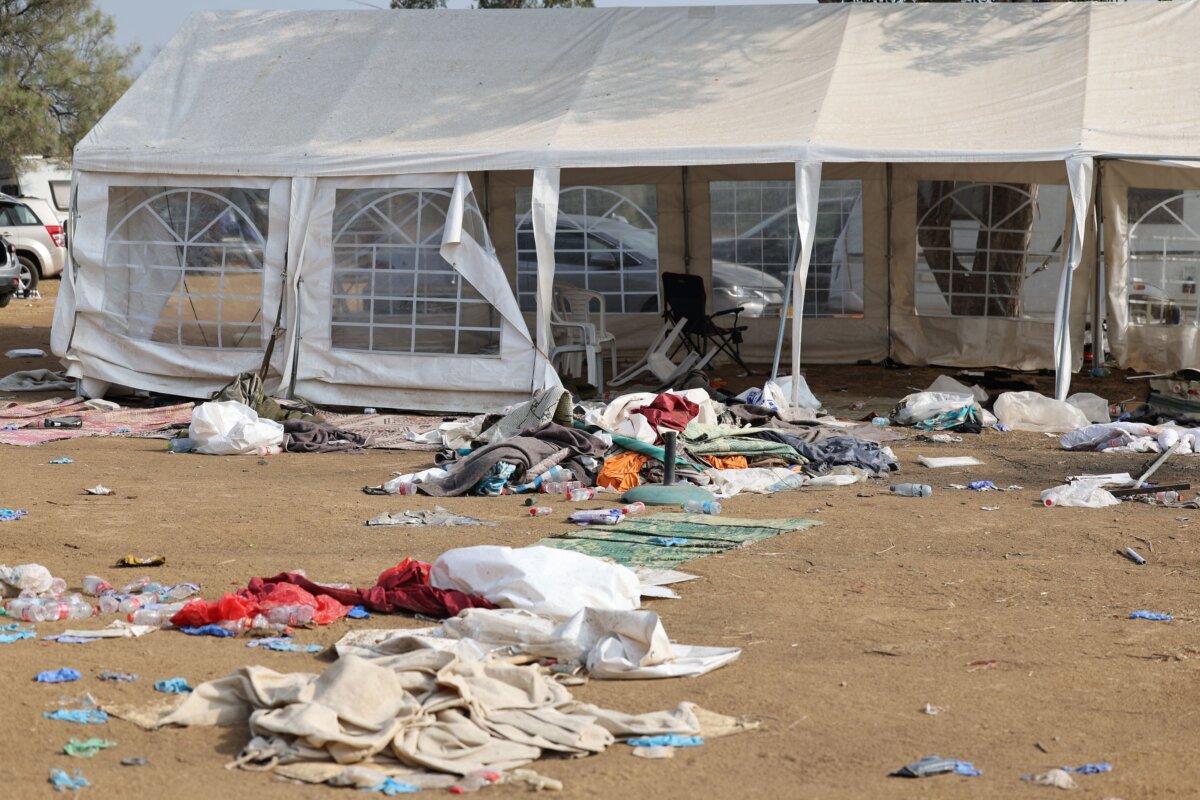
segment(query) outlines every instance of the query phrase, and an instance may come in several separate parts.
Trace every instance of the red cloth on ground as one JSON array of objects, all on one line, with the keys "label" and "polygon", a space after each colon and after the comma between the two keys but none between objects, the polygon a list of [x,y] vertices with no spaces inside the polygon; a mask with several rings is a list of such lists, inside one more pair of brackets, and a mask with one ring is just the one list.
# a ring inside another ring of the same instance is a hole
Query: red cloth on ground
[{"label": "red cloth on ground", "polygon": [[366,589],[345,589],[320,585],[297,573],[284,573],[268,578],[253,577],[242,594],[260,599],[277,584],[293,584],[319,597],[325,596],[347,605],[363,605],[369,610],[384,613],[406,611],[439,618],[452,617],[467,608],[496,608],[493,604],[482,598],[454,590],[437,589],[429,584],[431,565],[406,557],[401,563],[383,572],[374,586]]},{"label": "red cloth on ground", "polygon": [[253,594],[244,589],[238,593],[240,597],[256,601],[263,611],[280,606],[305,605],[314,608],[313,621],[319,625],[329,624],[349,614],[351,606],[343,604],[328,595],[316,596],[297,585],[290,583],[277,583],[272,585],[262,594]]},{"label": "red cloth on ground", "polygon": [[209,601],[197,598],[186,603],[169,621],[177,627],[195,627],[207,624],[253,617],[259,612],[259,604],[253,599],[225,593],[218,601]]},{"label": "red cloth on ground", "polygon": [[645,406],[632,410],[631,413],[638,413],[645,417],[654,428],[665,428],[678,431],[684,430],[689,422],[697,417],[700,410],[698,405],[681,396],[664,392],[655,397],[653,401]]}]

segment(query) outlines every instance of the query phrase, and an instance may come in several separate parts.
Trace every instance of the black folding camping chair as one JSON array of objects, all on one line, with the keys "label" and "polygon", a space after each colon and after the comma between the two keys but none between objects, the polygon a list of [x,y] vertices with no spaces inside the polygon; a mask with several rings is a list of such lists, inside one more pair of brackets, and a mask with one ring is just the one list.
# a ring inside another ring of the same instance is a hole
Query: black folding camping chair
[{"label": "black folding camping chair", "polygon": [[[686,319],[682,332],[682,340],[688,348],[702,357],[708,353],[705,363],[713,354],[712,349],[725,352],[750,375],[752,371],[740,355],[740,345],[743,339],[742,334],[749,326],[738,326],[738,315],[745,309],[741,306],[707,315],[707,293],[703,278],[697,275],[667,272],[662,274],[663,297],[665,306],[664,316],[668,325],[673,326]],[[733,326],[723,326],[716,323],[716,318],[733,315]]]}]

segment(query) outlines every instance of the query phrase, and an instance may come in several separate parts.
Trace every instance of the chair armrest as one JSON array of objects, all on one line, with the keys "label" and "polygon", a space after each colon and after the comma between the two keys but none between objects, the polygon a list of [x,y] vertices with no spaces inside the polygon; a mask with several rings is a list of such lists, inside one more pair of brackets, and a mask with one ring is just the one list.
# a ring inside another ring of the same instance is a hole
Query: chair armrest
[{"label": "chair armrest", "polygon": [[736,323],[736,316],[745,311],[744,306],[738,306],[738,307],[727,309],[713,313],[709,318],[714,318],[725,315],[734,314],[735,316],[735,325]]}]

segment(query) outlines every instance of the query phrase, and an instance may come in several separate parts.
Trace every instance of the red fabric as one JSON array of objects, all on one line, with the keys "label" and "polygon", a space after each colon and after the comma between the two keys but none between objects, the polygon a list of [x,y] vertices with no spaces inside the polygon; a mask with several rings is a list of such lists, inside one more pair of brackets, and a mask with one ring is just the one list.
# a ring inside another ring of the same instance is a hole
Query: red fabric
[{"label": "red fabric", "polygon": [[284,573],[268,578],[253,577],[241,595],[260,600],[279,585],[293,585],[320,598],[326,597],[348,606],[361,605],[372,611],[387,613],[406,611],[439,618],[452,617],[467,608],[496,608],[493,604],[480,597],[453,590],[438,589],[429,584],[430,564],[406,558],[401,563],[383,572],[373,587],[365,589],[345,589],[320,585],[297,573]]},{"label": "red fabric", "polygon": [[678,431],[684,430],[688,423],[697,417],[700,410],[698,405],[678,395],[667,393],[661,393],[649,404],[633,410],[632,413],[638,413],[645,417],[654,428],[665,428]]},{"label": "red fabric", "polygon": [[347,615],[352,607],[328,596],[316,597],[311,593],[293,583],[276,583],[260,596],[253,595],[247,590],[239,591],[239,596],[257,601],[260,607],[264,610],[282,606],[304,605],[314,608],[313,621],[319,625],[329,624]]},{"label": "red fabric", "polygon": [[217,602],[198,599],[191,600],[170,619],[171,623],[177,627],[194,627],[229,620],[237,620],[255,616],[259,611],[259,605],[254,599],[225,593]]}]

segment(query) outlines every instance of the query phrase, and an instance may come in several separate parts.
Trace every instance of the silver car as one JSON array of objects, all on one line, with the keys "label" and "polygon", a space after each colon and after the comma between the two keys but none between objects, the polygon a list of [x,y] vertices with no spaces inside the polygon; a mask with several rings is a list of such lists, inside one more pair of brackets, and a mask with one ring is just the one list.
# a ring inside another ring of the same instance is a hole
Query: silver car
[{"label": "silver car", "polygon": [[20,287],[20,264],[17,259],[15,246],[4,237],[0,235],[0,308],[6,307]]},{"label": "silver car", "polygon": [[35,198],[18,198],[0,193],[0,235],[6,238],[15,248],[21,271],[22,290],[27,291],[34,289],[41,278],[61,274],[66,253],[66,233],[53,210],[46,201]]}]

